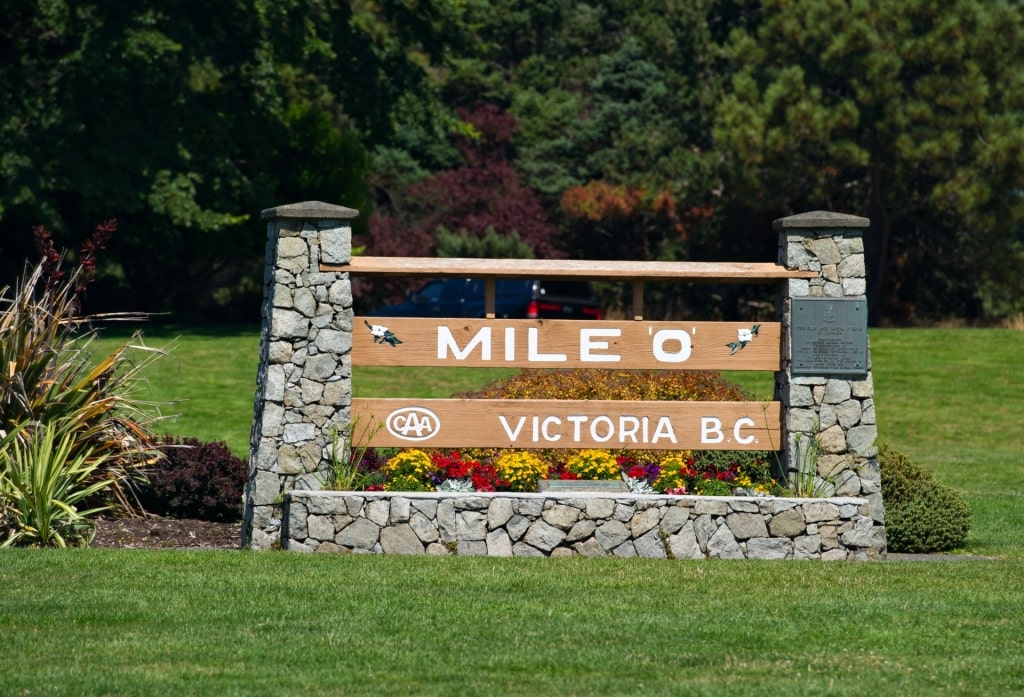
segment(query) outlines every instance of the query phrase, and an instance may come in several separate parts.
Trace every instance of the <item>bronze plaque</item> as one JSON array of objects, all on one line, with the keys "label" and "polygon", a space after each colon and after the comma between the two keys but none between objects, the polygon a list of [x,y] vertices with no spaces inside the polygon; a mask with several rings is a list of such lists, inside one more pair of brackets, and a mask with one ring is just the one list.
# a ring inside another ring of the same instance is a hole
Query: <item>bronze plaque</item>
[{"label": "bronze plaque", "polygon": [[867,374],[867,302],[863,299],[829,298],[794,298],[792,302],[792,374],[797,375],[808,375]]}]

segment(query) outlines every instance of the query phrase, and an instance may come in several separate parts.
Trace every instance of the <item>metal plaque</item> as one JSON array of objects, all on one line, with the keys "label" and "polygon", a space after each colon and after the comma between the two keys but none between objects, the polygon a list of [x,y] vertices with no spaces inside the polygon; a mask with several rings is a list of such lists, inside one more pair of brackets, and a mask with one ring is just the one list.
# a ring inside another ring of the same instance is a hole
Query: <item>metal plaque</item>
[{"label": "metal plaque", "polygon": [[868,353],[867,328],[867,302],[863,299],[811,298],[794,298],[792,302],[792,374],[802,375],[866,374]]},{"label": "metal plaque", "polygon": [[538,493],[575,493],[580,492],[609,493],[628,493],[629,489],[623,480],[538,480]]}]

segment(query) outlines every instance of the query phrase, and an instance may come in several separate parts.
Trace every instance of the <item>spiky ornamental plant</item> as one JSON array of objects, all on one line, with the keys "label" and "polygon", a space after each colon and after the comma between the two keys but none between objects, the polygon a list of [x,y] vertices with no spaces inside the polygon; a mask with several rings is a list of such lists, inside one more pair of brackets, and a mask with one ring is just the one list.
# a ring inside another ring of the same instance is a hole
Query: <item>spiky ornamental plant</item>
[{"label": "spiky ornamental plant", "polygon": [[[139,398],[141,371],[162,352],[145,346],[138,334],[108,356],[96,356],[90,348],[95,335],[90,323],[95,317],[84,317],[81,312],[81,299],[96,267],[96,258],[117,226],[112,220],[99,226],[82,247],[78,265],[66,273],[61,268],[63,255],[54,248],[49,231],[39,227],[33,231],[43,260],[29,269],[14,289],[0,288],[0,431],[16,434],[25,454],[34,452],[30,445],[43,434],[48,425],[60,425],[61,432],[71,435],[67,458],[84,458],[85,464],[96,463],[87,485],[98,479],[110,480],[109,490],[120,505],[131,508],[124,485],[134,467],[151,458],[149,426],[155,416],[152,406]],[[103,318],[127,319],[133,316],[120,313]]]},{"label": "spiky ornamental plant", "polygon": [[114,484],[114,480],[95,476],[107,458],[95,455],[90,447],[80,445],[73,423],[49,422],[37,425],[28,444],[24,446],[16,437],[0,456],[0,500],[4,500],[4,516],[0,521],[0,547],[15,546],[61,547],[85,545],[91,541],[95,529],[88,517],[111,507],[102,505],[83,510],[78,507]]}]

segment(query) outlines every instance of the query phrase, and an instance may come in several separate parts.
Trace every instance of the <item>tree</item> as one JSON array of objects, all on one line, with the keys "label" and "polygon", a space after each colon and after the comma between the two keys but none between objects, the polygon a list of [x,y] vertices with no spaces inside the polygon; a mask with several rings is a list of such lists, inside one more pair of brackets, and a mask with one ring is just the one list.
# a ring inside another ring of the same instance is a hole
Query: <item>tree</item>
[{"label": "tree", "polygon": [[339,0],[240,0],[172,5],[151,0],[123,4],[104,0],[84,6],[60,1],[30,3],[1,0],[0,57],[6,69],[0,75],[0,238],[2,263],[19,265],[28,251],[26,239],[33,224],[46,223],[59,235],[90,220],[117,216],[122,230],[89,300],[101,303],[104,283],[119,306],[133,300],[137,309],[204,314],[211,318],[256,316],[261,288],[264,234],[256,212],[277,203],[319,198],[368,209],[367,151],[395,140],[397,104],[433,99],[425,64],[444,58],[447,36],[458,37],[459,10],[456,3],[388,0],[358,6]]},{"label": "tree", "polygon": [[719,106],[714,133],[718,149],[729,157],[727,195],[731,206],[757,219],[817,208],[862,213],[873,221],[866,239],[872,315],[898,321],[954,315],[1001,317],[1024,311],[1024,127],[1024,65],[1018,48],[1024,43],[1021,5],[1007,2],[912,0],[897,4],[879,1],[838,3],[821,0],[777,1],[762,2],[730,36],[724,47],[735,74]]}]

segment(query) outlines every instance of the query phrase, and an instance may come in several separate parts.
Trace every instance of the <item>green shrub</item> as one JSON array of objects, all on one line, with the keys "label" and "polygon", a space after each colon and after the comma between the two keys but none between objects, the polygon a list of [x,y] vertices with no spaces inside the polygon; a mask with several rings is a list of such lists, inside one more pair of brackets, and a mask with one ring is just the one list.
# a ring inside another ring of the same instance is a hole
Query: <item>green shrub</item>
[{"label": "green shrub", "polygon": [[242,517],[242,499],[247,467],[245,462],[232,454],[224,442],[206,443],[193,438],[178,438],[167,436],[161,440],[160,450],[163,456],[146,472],[147,483],[140,485],[138,496],[139,502],[147,512],[167,517],[222,522],[236,522]]},{"label": "green shrub", "polygon": [[931,473],[912,463],[906,455],[883,446],[879,452],[883,499],[885,508],[887,545],[889,551],[907,553],[926,553],[952,550],[962,546],[970,530],[971,514],[969,506],[956,491],[935,481]]}]

